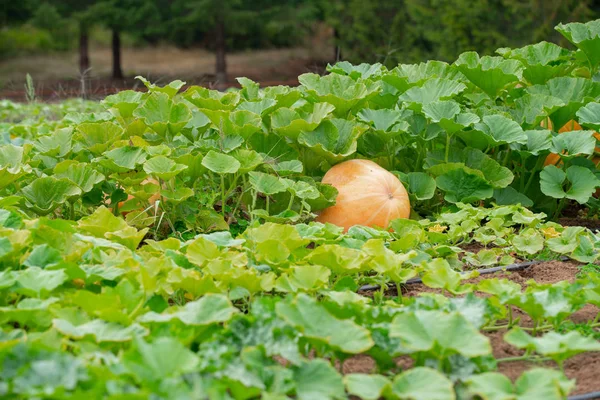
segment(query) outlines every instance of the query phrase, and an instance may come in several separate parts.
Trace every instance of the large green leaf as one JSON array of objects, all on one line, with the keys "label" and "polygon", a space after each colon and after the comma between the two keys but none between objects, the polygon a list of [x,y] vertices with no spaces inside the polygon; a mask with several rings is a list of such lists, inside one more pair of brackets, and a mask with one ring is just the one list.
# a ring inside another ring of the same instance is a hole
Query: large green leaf
[{"label": "large green leaf", "polygon": [[299,400],[328,400],[345,399],[346,396],[341,375],[326,361],[322,359],[317,359],[305,362],[295,369],[293,377],[296,384],[296,393]]},{"label": "large green leaf", "polygon": [[172,337],[160,337],[155,339],[152,343],[148,343],[139,337],[134,340],[134,346],[125,354],[123,362],[125,368],[133,374],[140,382],[159,382],[194,371],[197,368],[200,361],[197,355],[191,351],[177,339]]},{"label": "large green leaf", "polygon": [[[544,168],[540,174],[540,188],[543,193],[551,197],[560,199],[565,198],[575,200],[582,204],[586,203],[593,194],[598,186],[600,186],[600,182],[593,172],[586,168],[574,165],[569,167],[565,172],[553,165],[549,165]],[[567,187],[565,191],[565,179],[567,182]]]},{"label": "large green leaf", "polygon": [[595,69],[600,65],[600,20],[595,20],[585,23],[579,23],[577,22],[566,24],[559,23],[555,28],[560,33],[575,46],[581,50],[586,56],[589,61],[592,68]]},{"label": "large green leaf", "polygon": [[75,137],[83,148],[90,151],[95,155],[100,155],[108,149],[113,143],[121,138],[123,134],[123,128],[112,122],[103,122],[101,123],[82,123],[77,126],[77,133]]},{"label": "large green leaf", "polygon": [[325,343],[335,350],[350,354],[356,354],[364,352],[371,348],[375,344],[371,338],[369,331],[350,320],[341,320],[336,318],[314,299],[304,294],[299,294],[292,301],[286,302],[279,302],[276,307],[277,314],[286,321],[300,330],[305,337]]},{"label": "large green leaf", "polygon": [[105,97],[102,102],[107,105],[118,110],[120,116],[124,118],[128,118],[132,116],[133,112],[139,105],[142,101],[144,95],[142,92],[131,90],[124,90],[115,94]]},{"label": "large green leaf", "polygon": [[397,376],[392,383],[392,391],[394,395],[401,399],[414,400],[422,399],[433,400],[455,400],[456,398],[452,382],[445,376],[439,372],[431,368],[423,367],[417,367],[408,370]]},{"label": "large green leaf", "polygon": [[149,174],[155,176],[164,180],[168,180],[174,177],[178,174],[189,167],[185,166],[187,165],[180,164],[167,157],[163,156],[157,156],[147,160],[144,164],[144,171]]},{"label": "large green leaf", "polygon": [[66,160],[57,164],[54,169],[54,176],[58,178],[64,178],[68,179],[75,184],[85,193],[90,192],[94,187],[96,185],[105,180],[105,176],[87,164],[78,162],[73,160]]},{"label": "large green leaf", "polygon": [[192,115],[185,103],[176,103],[170,99],[167,93],[153,92],[133,113],[133,115],[143,120],[145,124],[158,134],[164,137],[168,132],[171,136],[176,134],[191,120]]},{"label": "large green leaf", "polygon": [[509,60],[499,57],[485,56],[481,57],[475,52],[466,52],[461,54],[454,64],[461,73],[475,85],[481,89],[493,99],[497,98],[502,90],[508,87],[509,83],[514,85],[521,80],[523,71],[523,65],[520,61],[514,60]]},{"label": "large green leaf", "polygon": [[31,172],[32,168],[28,165],[24,159],[26,152],[24,148],[9,144],[7,145],[0,146],[0,189],[4,188],[21,177]]},{"label": "large green leaf", "polygon": [[182,307],[170,307],[166,313],[160,314],[153,312],[147,313],[140,317],[139,321],[145,323],[151,322],[164,323],[177,319],[186,325],[195,326],[204,326],[212,324],[225,322],[231,319],[234,314],[238,311],[225,296],[217,294],[207,294],[198,300],[190,302]]},{"label": "large green leaf", "polygon": [[337,118],[323,121],[315,130],[308,132],[302,132],[298,138],[298,143],[311,149],[318,155],[322,157],[331,164],[337,163],[355,153],[357,148],[357,139],[368,129],[365,125],[349,120]]},{"label": "large green leaf", "polygon": [[175,96],[177,92],[187,83],[180,80],[175,80],[162,87],[157,85],[150,82],[145,78],[141,76],[137,76],[134,78],[141,81],[146,87],[150,93],[163,93],[167,95],[171,98]]},{"label": "large green leaf", "polygon": [[116,323],[107,322],[97,319],[78,325],[74,325],[69,321],[62,319],[55,319],[52,326],[65,336],[77,339],[83,339],[88,336],[92,336],[97,343],[106,342],[124,342],[132,340],[135,336],[144,336],[148,334],[148,330],[141,326],[136,324],[131,325],[126,327]]},{"label": "large green leaf", "polygon": [[66,178],[62,178],[58,179],[52,176],[38,178],[29,185],[22,189],[22,193],[26,201],[26,206],[35,212],[41,215],[46,215],[52,212],[58,207],[69,200],[82,194],[82,190],[73,182]]},{"label": "large green leaf", "polygon": [[249,182],[252,187],[257,191],[267,195],[271,195],[285,191],[286,187],[281,179],[276,176],[260,172],[253,171],[249,173]]},{"label": "large green leaf", "polygon": [[206,154],[202,160],[202,165],[213,172],[220,174],[229,174],[236,173],[239,169],[241,165],[239,161],[235,158],[229,155],[217,152],[211,150]]},{"label": "large green leaf", "polygon": [[518,400],[533,399],[539,399],[558,400],[566,398],[568,394],[574,386],[574,381],[569,380],[559,371],[549,369],[535,368],[523,373],[517,380],[514,385],[508,377],[496,372],[489,372],[471,376],[466,382],[467,387],[470,394],[479,396],[482,398],[492,400],[503,400],[514,399]]},{"label": "large green leaf", "polygon": [[285,108],[281,108],[272,113],[271,118],[271,127],[277,134],[294,139],[297,139],[301,132],[308,132],[313,130],[336,108],[332,105],[327,103],[309,103],[298,109]]},{"label": "large green leaf", "polygon": [[592,102],[583,107],[582,107],[577,111],[576,115],[579,123],[584,127],[593,129],[597,131],[600,130],[600,103],[596,102]]},{"label": "large green leaf", "polygon": [[563,77],[559,77],[548,80],[545,85],[537,85],[527,88],[528,93],[539,94],[555,97],[562,101],[565,105],[550,114],[550,117],[555,130],[559,129],[575,117],[577,111],[583,106],[590,102],[600,99],[600,82],[596,82],[585,78]]},{"label": "large green leaf", "polygon": [[504,340],[510,344],[519,348],[526,349],[551,358],[555,361],[560,364],[565,360],[578,354],[591,351],[600,351],[600,342],[591,337],[587,337],[576,331],[571,331],[564,334],[556,332],[549,332],[541,337],[533,337],[517,326],[504,335]]},{"label": "large green leaf", "polygon": [[422,85],[413,87],[409,89],[399,97],[399,101],[402,102],[408,103],[409,107],[419,111],[422,106],[439,100],[446,100],[451,99],[466,89],[466,86],[462,83],[454,80],[433,78],[425,81]]},{"label": "large green leaf", "polygon": [[496,51],[506,58],[519,60],[525,67],[523,73],[523,77],[532,84],[542,84],[553,78],[566,75],[572,69],[572,65],[569,61],[570,51],[559,46],[553,43],[542,41],[542,42],[516,49],[500,49]]},{"label": "large green leaf", "polygon": [[391,387],[391,382],[385,377],[381,375],[373,375],[358,373],[344,375],[344,382],[348,392],[353,395],[366,400],[376,400],[382,397]]},{"label": "large green leaf", "polygon": [[339,117],[345,117],[352,110],[357,110],[370,98],[376,94],[379,89],[379,85],[369,81],[356,81],[347,76],[336,74],[332,74],[325,76],[321,76],[311,73],[299,75],[298,80],[302,86],[306,89],[307,93],[317,101],[332,104],[335,108],[335,115]]},{"label": "large green leaf", "polygon": [[[512,120],[502,115],[489,115],[483,117],[482,122],[475,125],[475,129],[485,135],[490,145],[496,146],[509,143],[518,143],[523,144],[527,143],[527,136],[519,124]],[[466,133],[462,138],[467,140],[469,133]]]},{"label": "large green leaf", "polygon": [[446,357],[453,353],[460,354],[466,357],[476,357],[491,354],[491,347],[489,339],[480,333],[461,315],[457,313],[445,313],[441,311],[431,311],[419,310],[412,312],[406,312],[396,315],[391,323],[390,332],[391,337],[399,338],[404,346],[412,352],[427,352],[430,356],[441,358]]}]

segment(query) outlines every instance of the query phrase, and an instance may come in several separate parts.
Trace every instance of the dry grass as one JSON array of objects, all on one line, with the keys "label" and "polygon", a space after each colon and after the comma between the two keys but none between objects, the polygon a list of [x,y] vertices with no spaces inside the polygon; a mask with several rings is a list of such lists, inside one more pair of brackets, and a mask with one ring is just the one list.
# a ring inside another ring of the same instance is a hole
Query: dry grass
[{"label": "dry grass", "polygon": [[[201,81],[214,73],[215,58],[214,54],[202,49],[179,49],[167,46],[141,48],[124,48],[122,52],[122,67],[126,76],[142,75],[160,81],[177,78]],[[246,76],[260,79],[277,80],[286,80],[310,69],[310,60],[320,61],[327,59],[328,47],[326,42],[302,48],[276,49],[232,53],[227,56],[229,77]],[[9,90],[21,90],[26,72],[31,74],[38,88],[47,85],[53,85],[58,81],[75,80],[79,79],[77,52],[59,54],[24,56],[0,60],[0,87]],[[91,67],[90,78],[105,78],[110,76],[112,64],[111,49],[92,47],[90,53]]]}]

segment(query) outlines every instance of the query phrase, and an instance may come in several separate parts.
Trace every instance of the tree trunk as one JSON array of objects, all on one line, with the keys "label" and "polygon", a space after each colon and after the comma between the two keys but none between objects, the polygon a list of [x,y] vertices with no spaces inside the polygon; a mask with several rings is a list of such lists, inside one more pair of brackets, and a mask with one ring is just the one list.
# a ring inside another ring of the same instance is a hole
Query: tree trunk
[{"label": "tree trunk", "polygon": [[116,80],[121,80],[124,78],[121,66],[121,49],[120,32],[116,29],[112,29],[112,57],[113,61],[112,78]]},{"label": "tree trunk", "polygon": [[341,61],[342,57],[341,49],[340,44],[340,38],[341,40],[340,34],[338,29],[334,28],[333,30],[334,42],[334,62],[338,62]]},{"label": "tree trunk", "polygon": [[225,24],[222,16],[219,15],[217,20],[215,34],[216,70],[216,74],[217,86],[224,87],[227,80],[226,52],[225,29]]},{"label": "tree trunk", "polygon": [[89,39],[87,29],[80,23],[79,36],[79,66],[80,74],[82,75],[86,74],[88,69],[90,68],[89,53]]}]

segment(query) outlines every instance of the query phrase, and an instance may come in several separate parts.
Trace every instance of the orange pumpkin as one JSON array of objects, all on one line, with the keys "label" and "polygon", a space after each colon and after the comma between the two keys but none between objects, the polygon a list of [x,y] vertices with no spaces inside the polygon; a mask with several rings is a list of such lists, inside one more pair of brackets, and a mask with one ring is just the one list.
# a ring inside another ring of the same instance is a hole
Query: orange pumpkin
[{"label": "orange pumpkin", "polygon": [[[579,123],[574,120],[570,120],[572,121],[567,122],[564,126],[560,128],[558,132],[559,134],[565,132],[571,131],[582,130],[583,129]],[[554,153],[550,153],[547,157],[544,163],[544,166],[551,165],[556,165],[561,160],[560,155]],[[548,129],[552,129],[552,125],[549,119],[547,119],[546,122]],[[596,131],[593,136],[598,140],[600,140],[600,134]],[[599,159],[594,158],[594,163],[598,164]],[[600,148],[596,147],[595,151],[600,153]],[[543,126],[544,121],[543,120],[542,125]]]},{"label": "orange pumpkin", "polygon": [[407,192],[398,178],[372,161],[356,159],[337,164],[326,173],[322,182],[334,186],[339,192],[334,206],[324,209],[317,218],[318,222],[334,224],[344,228],[344,232],[354,225],[376,226],[386,228],[391,220],[399,218],[408,218],[410,214],[410,204]]}]

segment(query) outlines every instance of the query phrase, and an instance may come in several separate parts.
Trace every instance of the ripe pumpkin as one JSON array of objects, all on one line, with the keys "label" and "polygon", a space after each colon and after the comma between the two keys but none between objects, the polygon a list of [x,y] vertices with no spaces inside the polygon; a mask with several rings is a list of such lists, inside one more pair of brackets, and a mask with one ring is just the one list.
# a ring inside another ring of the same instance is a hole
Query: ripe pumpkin
[{"label": "ripe pumpkin", "polygon": [[[570,120],[572,121],[567,122],[564,126],[560,128],[558,132],[559,134],[565,132],[581,130],[583,129],[579,123],[574,120]],[[550,153],[547,157],[544,163],[544,166],[551,165],[556,165],[561,160],[560,155],[554,153]],[[552,125],[549,119],[546,122],[548,129],[552,129]],[[596,131],[593,136],[600,141],[600,134]],[[599,160],[596,158],[594,158],[593,162],[597,165]],[[596,147],[595,151],[600,153],[600,148]],[[543,125],[543,120],[542,125]]]},{"label": "ripe pumpkin", "polygon": [[324,209],[317,218],[318,222],[334,224],[344,228],[344,232],[354,225],[376,226],[386,228],[391,220],[399,218],[408,218],[410,214],[410,204],[408,194],[399,179],[390,172],[371,161],[355,159],[337,164],[326,173],[322,182],[334,186],[339,192],[334,206]]}]

